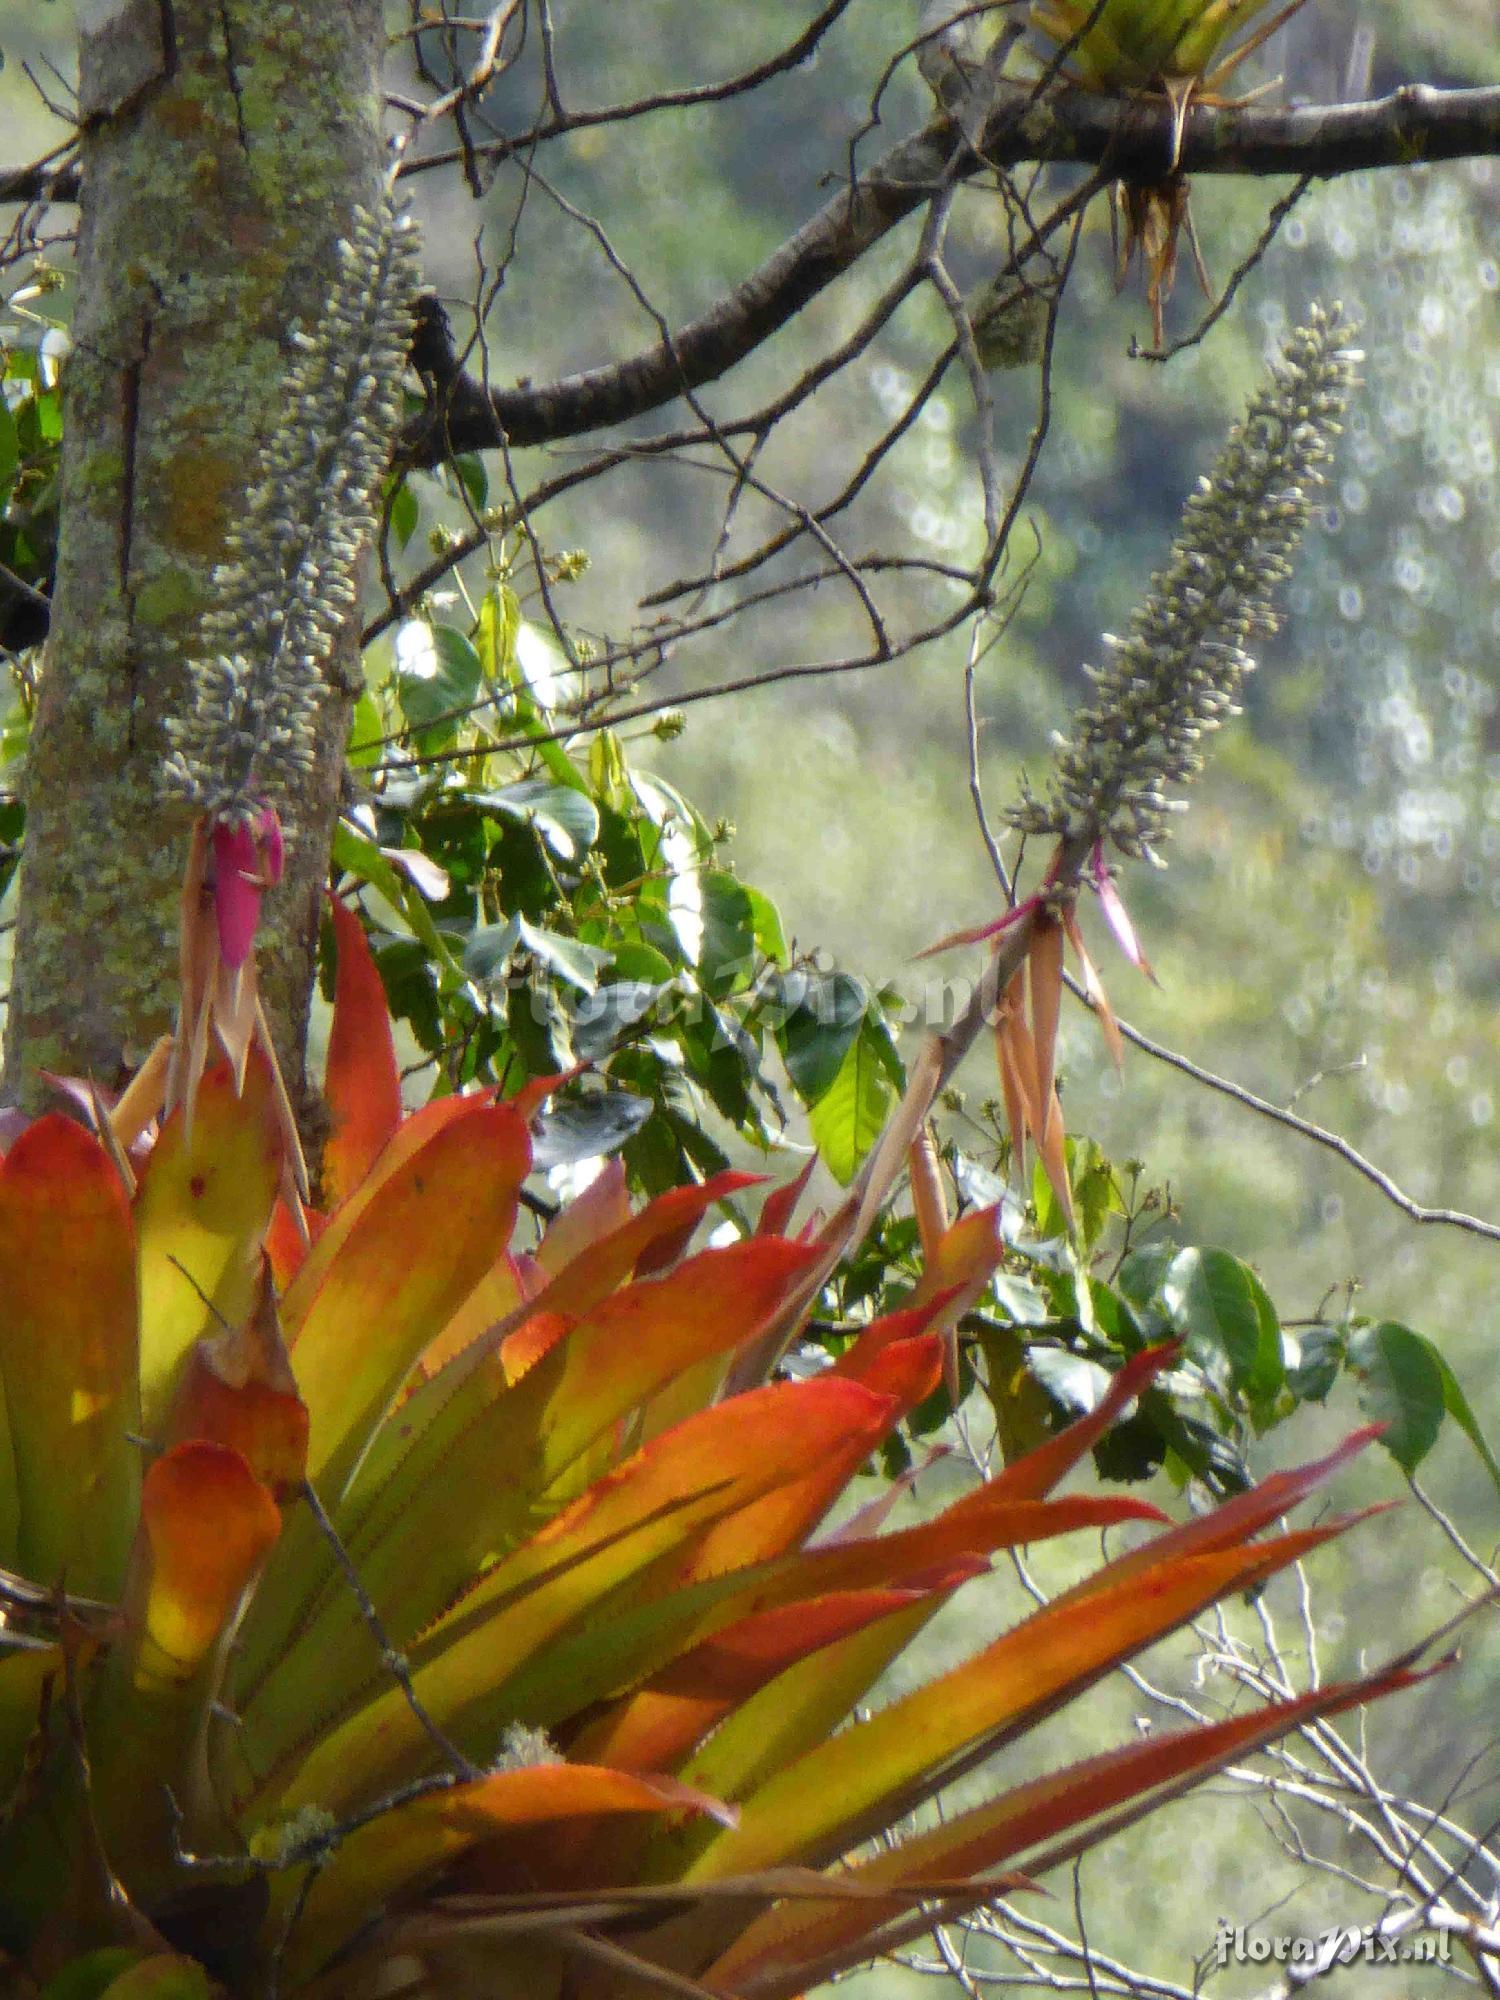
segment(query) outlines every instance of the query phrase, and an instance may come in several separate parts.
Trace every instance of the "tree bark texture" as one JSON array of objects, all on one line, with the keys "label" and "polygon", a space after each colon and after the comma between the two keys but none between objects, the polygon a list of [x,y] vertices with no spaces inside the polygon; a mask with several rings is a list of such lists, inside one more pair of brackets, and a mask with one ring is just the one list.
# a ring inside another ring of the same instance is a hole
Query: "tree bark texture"
[{"label": "tree bark texture", "polygon": [[[190,822],[186,809],[159,796],[165,719],[187,709],[187,675],[227,534],[252,473],[256,448],[280,409],[292,322],[314,323],[325,295],[332,248],[355,206],[374,197],[383,165],[379,83],[383,23],[375,0],[98,0],[81,9],[82,184],[73,347],[65,366],[61,544],[53,620],[26,780],[28,817],[5,1057],[5,1096],[36,1109],[42,1069],[87,1075],[114,1087],[170,1022],[175,1002],[178,896]],[[290,1088],[301,1096],[306,1015],[352,687],[358,675],[357,621],[352,620],[329,665],[315,778],[291,804],[294,825],[282,887],[265,902],[260,979]]]}]

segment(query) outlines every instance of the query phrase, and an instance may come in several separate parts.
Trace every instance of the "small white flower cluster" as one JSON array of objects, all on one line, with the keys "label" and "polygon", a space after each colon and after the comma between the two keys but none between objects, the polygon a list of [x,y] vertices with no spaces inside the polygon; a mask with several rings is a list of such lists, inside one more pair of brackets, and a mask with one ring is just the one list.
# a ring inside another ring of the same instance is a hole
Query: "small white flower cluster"
[{"label": "small white flower cluster", "polygon": [[512,1721],[503,1731],[498,1757],[490,1768],[494,1771],[514,1771],[538,1766],[561,1764],[566,1760],[545,1730]]},{"label": "small white flower cluster", "polygon": [[1165,835],[1168,816],[1187,808],[1167,790],[1190,781],[1203,766],[1203,739],[1238,710],[1235,699],[1254,662],[1248,649],[1255,637],[1276,630],[1272,595],[1286,578],[1339,430],[1361,354],[1348,345],[1352,330],[1337,309],[1314,308],[1307,326],[1295,330],[1213,466],[1188,502],[1169,558],[1123,639],[1105,636],[1114,656],[1108,667],[1086,669],[1098,692],[1060,748],[1048,792],[1040,798],[1027,785],[1007,817],[1019,831],[1086,842],[1109,840],[1122,854],[1162,865],[1153,845]]},{"label": "small white flower cluster", "polygon": [[332,293],[316,328],[292,333],[297,352],[287,380],[283,411],[259,456],[256,475],[214,580],[218,601],[202,625],[210,652],[192,666],[192,711],[168,723],[167,787],[221,823],[249,817],[258,809],[266,777],[274,771],[276,791],[293,795],[314,761],[313,721],[322,693],[321,667],[355,596],[354,569],[373,524],[373,503],[401,412],[400,386],[410,337],[412,300],[418,285],[416,231],[388,188],[373,210],[357,210],[347,238],[339,241]]}]

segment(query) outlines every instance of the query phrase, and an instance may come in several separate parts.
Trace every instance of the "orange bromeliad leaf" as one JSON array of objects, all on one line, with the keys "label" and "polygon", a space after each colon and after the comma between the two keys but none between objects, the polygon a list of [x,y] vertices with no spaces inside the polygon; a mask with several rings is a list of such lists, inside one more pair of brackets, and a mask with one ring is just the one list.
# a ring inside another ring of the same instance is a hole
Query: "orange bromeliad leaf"
[{"label": "orange bromeliad leaf", "polygon": [[[864,1380],[887,1347],[901,1346],[918,1339],[928,1330],[951,1296],[948,1291],[940,1291],[926,1301],[915,1305],[908,1303],[896,1311],[869,1322],[854,1341],[832,1364],[834,1371],[856,1380]],[[917,1396],[919,1402],[928,1389]]]},{"label": "orange bromeliad leaf", "polygon": [[319,1287],[330,1265],[343,1254],[343,1247],[377,1197],[394,1177],[409,1168],[411,1160],[452,1123],[467,1117],[494,1100],[488,1094],[471,1096],[455,1095],[433,1100],[403,1120],[364,1178],[315,1233],[315,1240],[298,1265],[282,1301],[283,1319],[289,1326],[299,1321],[309,1295]]},{"label": "orange bromeliad leaf", "polygon": [[1271,1543],[1169,1560],[1078,1599],[1041,1610],[969,1661],[783,1767],[744,1803],[740,1827],[713,1840],[685,1870],[686,1880],[736,1873],[783,1861],[827,1862],[951,1782],[1065,1693],[1074,1694],[1226,1593],[1259,1581],[1340,1530],[1328,1527],[1287,1535]]},{"label": "orange bromeliad leaf", "polygon": [[[700,1768],[683,1761],[707,1737],[701,1769],[715,1768],[731,1787],[747,1791],[757,1778],[831,1733],[880,1674],[962,1583],[988,1566],[970,1559],[905,1586],[836,1593],[776,1608],[726,1628],[661,1671],[634,1694],[608,1707],[569,1744],[569,1754],[639,1771]],[[598,1884],[639,1879],[643,1857],[654,1843],[650,1828],[581,1823],[550,1835],[545,1848],[548,1872],[567,1884]],[[484,1887],[482,1856],[464,1876],[465,1886]]]},{"label": "orange bromeliad leaf", "polygon": [[980,1297],[1004,1254],[1001,1206],[973,1210],[947,1229],[924,1256],[924,1269],[908,1300],[911,1306],[935,1305],[937,1326],[944,1331],[956,1327],[957,1321]]},{"label": "orange bromeliad leaf", "polygon": [[277,1201],[263,1244],[279,1294],[284,1293],[299,1270],[311,1246],[326,1226],[326,1217],[314,1210],[304,1208],[295,1216],[284,1198]]},{"label": "orange bromeliad leaf", "polygon": [[537,1263],[551,1278],[603,1237],[625,1227],[632,1218],[624,1164],[617,1156],[607,1161],[595,1179],[549,1221],[536,1252]]},{"label": "orange bromeliad leaf", "polygon": [[[311,1417],[309,1472],[334,1498],[342,1492],[379,1423],[422,1353],[509,1244],[521,1185],[530,1167],[530,1141],[524,1123],[508,1106],[469,1100],[380,1182],[347,1231],[336,1217],[315,1245],[283,1304],[297,1380]],[[325,1262],[322,1253],[338,1232],[338,1254]]]},{"label": "orange bromeliad leaf", "polygon": [[[1351,1434],[1323,1458],[1272,1474],[1255,1486],[1212,1510],[1172,1528],[1151,1543],[1121,1555],[1054,1601],[1057,1605],[1087,1596],[1096,1586],[1113,1587],[1117,1582],[1141,1573],[1166,1558],[1220,1551],[1245,1542],[1249,1536],[1260,1532],[1300,1502],[1379,1435],[1383,1426],[1373,1425]],[[1342,1527],[1384,1510],[1377,1507],[1346,1519]]]},{"label": "orange bromeliad leaf", "polygon": [[121,1588],[133,1530],[140,1478],[139,1449],[129,1438],[138,1425],[135,1249],[127,1196],[104,1149],[74,1121],[52,1113],[26,1128],[0,1164],[0,1374],[16,1515],[0,1501],[0,1561],[12,1562],[36,1584],[65,1585],[83,1595],[115,1598]]},{"label": "orange bromeliad leaf", "polygon": [[[606,1296],[576,1320],[537,1308],[514,1333],[458,1356],[413,1398],[409,1434],[406,1405],[389,1422],[354,1490],[363,1547],[374,1519],[421,1506],[424,1494],[451,1509],[453,1491],[493,1467],[485,1533],[502,1540],[587,1448],[676,1377],[747,1339],[801,1274],[812,1252],[780,1241],[751,1241],[701,1253],[665,1277],[632,1284]],[[496,1515],[494,1503],[508,1487],[513,1495]]]},{"label": "orange bromeliad leaf", "polygon": [[761,1177],[732,1170],[715,1175],[700,1185],[673,1189],[655,1198],[624,1224],[593,1240],[557,1271],[538,1302],[555,1312],[580,1312],[599,1301],[633,1274],[646,1275],[678,1256],[692,1232],[710,1208],[733,1193],[758,1184]]},{"label": "orange bromeliad leaf", "polygon": [[[1016,970],[998,1006],[995,1031],[998,1068],[1011,1138],[1014,1169],[1019,1173],[1024,1165],[1026,1136],[1034,1141],[1057,1202],[1071,1230],[1073,1222],[1071,1191],[1067,1174],[1064,1125],[1054,1080],[1055,1047],[1060,1006],[1063,936],[1061,924],[1043,904],[1035,916],[1025,965]],[[1030,994],[1031,1022],[1026,1021],[1026,995]]]},{"label": "orange bromeliad leaf", "polygon": [[[460,1743],[480,1741],[506,1717],[537,1721],[517,1694],[517,1681],[529,1669],[557,1695],[562,1685],[552,1671],[557,1641],[607,1598],[692,1543],[710,1523],[800,1473],[809,1462],[855,1431],[875,1440],[890,1419],[889,1403],[855,1384],[825,1379],[758,1390],[704,1412],[656,1440],[603,1479],[491,1570],[411,1650],[415,1687],[428,1712]],[[298,1768],[275,1774],[287,1785],[280,1803],[342,1804],[417,1773],[431,1747],[399,1690],[384,1690],[322,1741]],[[245,1714],[242,1735],[246,1756],[253,1760],[257,1741],[255,1704]]]},{"label": "orange bromeliad leaf", "polygon": [[1070,909],[1064,913],[1063,922],[1069,940],[1078,958],[1086,997],[1094,1010],[1114,1066],[1117,1072],[1123,1071],[1124,1043],[1120,1028],[1102,981],[1087,951],[1075,911]]},{"label": "orange bromeliad leaf", "polygon": [[[644,1776],[587,1764],[553,1762],[500,1771],[473,1782],[434,1791],[388,1811],[349,1834],[307,1890],[283,1972],[295,1978],[310,1974],[366,1922],[370,1909],[423,1881],[476,1845],[507,1831],[606,1815],[636,1815],[686,1811],[727,1817],[718,1802],[669,1778]],[[294,1871],[276,1878],[272,1913],[287,1919],[305,1886]]]},{"label": "orange bromeliad leaf", "polygon": [[334,998],[324,1085],[332,1126],[323,1153],[324,1206],[334,1207],[352,1192],[400,1124],[402,1107],[397,1061],[384,989],[360,920],[339,898],[329,897],[337,957]]},{"label": "orange bromeliad leaf", "polygon": [[724,1717],[793,1665],[889,1615],[951,1590],[988,1566],[974,1558],[952,1567],[925,1586],[909,1585],[840,1592],[779,1606],[728,1626],[668,1665],[638,1692],[592,1719],[569,1744],[570,1755],[643,1772],[676,1766]]},{"label": "orange bromeliad leaf", "polygon": [[[867,1889],[903,1892],[893,1909],[843,1896],[783,1902],[746,1928],[706,1974],[716,1985],[751,2000],[791,2000],[805,1988],[902,1941],[885,1930],[912,1892],[937,1883],[948,1893],[966,1877],[972,1880],[971,1896],[948,1904],[944,1914],[956,1915],[998,1892],[994,1872],[1003,1866],[1044,1869],[1163,1802],[1233,1760],[1243,1758],[1315,1716],[1328,1716],[1423,1681],[1442,1664],[1421,1673],[1398,1667],[1202,1727],[1154,1736],[1029,1782],[849,1869],[847,1879]],[[831,1890],[845,1878],[831,1876]]]},{"label": "orange bromeliad leaf", "polygon": [[715,1574],[697,1574],[701,1563],[695,1552],[689,1581],[681,1567],[664,1565],[576,1633],[562,1637],[549,1652],[546,1672],[529,1676],[512,1691],[530,1718],[549,1725],[651,1675],[728,1625],[788,1604],[806,1602],[831,1592],[929,1583],[935,1575],[1003,1548],[1045,1539],[1083,1527],[1162,1518],[1153,1507],[1126,1499],[1077,1497],[1044,1504],[997,1502],[988,1514],[954,1517],[954,1509],[934,1521],[900,1533],[854,1541],[833,1541]]},{"label": "orange bromeliad leaf", "polygon": [[[516,1383],[509,1379],[506,1347],[461,1358],[396,1411],[376,1441],[342,1516],[347,1546],[366,1586],[384,1607],[391,1630],[403,1643],[446,1607],[483,1567],[529,1532],[542,1500],[586,1450],[665,1382],[717,1347],[731,1347],[752,1331],[807,1262],[808,1250],[767,1239],[702,1253],[665,1279],[642,1282],[609,1296],[572,1328],[557,1320],[552,1348]],[[370,1643],[347,1587],[307,1522],[299,1519],[262,1589],[253,1644],[246,1645],[241,1696],[260,1701],[261,1728],[280,1741],[279,1712],[291,1731],[306,1700],[299,1677],[304,1667],[325,1695],[362,1686],[370,1671]],[[258,1693],[276,1662],[279,1687]]]},{"label": "orange bromeliad leaf", "polygon": [[[714,1771],[728,1794],[750,1798],[781,1769],[794,1764],[834,1734],[895,1659],[916,1639],[951,1594],[951,1586],[912,1594],[910,1600],[790,1666],[732,1712],[681,1770],[695,1784]],[[703,1845],[686,1826],[648,1830],[634,1857],[637,1871],[648,1879],[674,1879]]]},{"label": "orange bromeliad leaf", "polygon": [[308,1442],[308,1416],[286,1356],[268,1264],[264,1264],[255,1309],[242,1325],[199,1341],[190,1356],[165,1426],[166,1444],[199,1439],[228,1446],[242,1455],[254,1475],[283,1503],[305,1478]]},{"label": "orange bromeliad leaf", "polygon": [[540,1276],[532,1260],[508,1252],[496,1258],[436,1337],[420,1351],[409,1385],[413,1389],[441,1373],[445,1366],[492,1332],[502,1322],[511,1324],[540,1287]]},{"label": "orange bromeliad leaf", "polygon": [[[696,1578],[720,1575],[778,1555],[796,1546],[820,1523],[870,1453],[871,1442],[856,1432],[802,1475],[718,1523],[706,1536],[676,1583],[680,1589]],[[858,1383],[888,1400],[890,1427],[936,1389],[941,1373],[941,1344],[934,1336],[880,1342],[861,1352],[861,1342],[841,1357],[829,1374]],[[893,1316],[898,1322],[923,1323],[932,1316],[932,1308]]]},{"label": "orange bromeliad leaf", "polygon": [[757,1233],[763,1235],[782,1235],[786,1234],[796,1208],[810,1181],[818,1163],[815,1155],[810,1158],[794,1180],[780,1187],[772,1188],[764,1200],[757,1225]]},{"label": "orange bromeliad leaf", "polygon": [[236,1095],[228,1065],[218,1065],[204,1076],[198,1092],[191,1138],[181,1108],[169,1117],[144,1166],[136,1208],[140,1285],[142,1421],[149,1433],[159,1427],[181,1365],[199,1337],[247,1320],[253,1308],[259,1273],[259,1246],[268,1225],[283,1169],[280,1115],[271,1071],[258,1049],[251,1049],[242,1091]]},{"label": "orange bromeliad leaf", "polygon": [[256,1478],[239,1453],[221,1445],[198,1441],[173,1446],[153,1462],[143,1482],[141,1513],[149,1560],[137,1674],[147,1682],[180,1682],[189,1679],[212,1648],[280,1532],[280,1513],[270,1492]]},{"label": "orange bromeliad leaf", "polygon": [[1023,1169],[1028,1128],[1025,1091],[1011,1025],[1013,1008],[1017,1005],[1014,982],[998,1008],[995,1030],[996,1056],[1011,1152],[1012,1172],[1018,1176]]},{"label": "orange bromeliad leaf", "polygon": [[913,1142],[908,1155],[908,1168],[914,1214],[918,1225],[918,1238],[925,1263],[949,1228],[950,1219],[933,1132],[930,1123],[924,1123]]}]

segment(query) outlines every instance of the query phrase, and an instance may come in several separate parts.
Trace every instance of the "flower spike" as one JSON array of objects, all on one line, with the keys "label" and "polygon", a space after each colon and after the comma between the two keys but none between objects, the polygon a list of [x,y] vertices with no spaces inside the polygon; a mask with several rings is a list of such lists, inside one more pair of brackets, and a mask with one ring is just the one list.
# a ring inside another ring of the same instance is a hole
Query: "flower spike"
[{"label": "flower spike", "polygon": [[1276,629],[1273,595],[1290,572],[1290,561],[1312,509],[1361,358],[1349,345],[1351,330],[1338,311],[1315,308],[1307,326],[1297,329],[1187,507],[1167,564],[1157,576],[1125,639],[1108,639],[1114,657],[1108,667],[1090,671],[1097,693],[1060,749],[1051,786],[1043,798],[1026,787],[1007,817],[1019,832],[1110,845],[1127,857],[1155,861],[1171,815],[1186,809],[1169,791],[1190,781],[1203,766],[1203,740],[1233,714],[1244,678],[1252,671],[1251,642]]}]

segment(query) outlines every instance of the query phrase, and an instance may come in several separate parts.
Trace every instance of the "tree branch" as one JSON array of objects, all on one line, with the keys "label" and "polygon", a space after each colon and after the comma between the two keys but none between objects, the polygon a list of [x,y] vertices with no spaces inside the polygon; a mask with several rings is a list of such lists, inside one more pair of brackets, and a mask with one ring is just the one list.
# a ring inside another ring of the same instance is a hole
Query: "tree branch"
[{"label": "tree branch", "polygon": [[[560,440],[633,419],[720,377],[783,326],[904,218],[951,180],[1036,161],[1090,163],[1126,178],[1159,178],[1170,155],[1172,114],[1165,102],[1110,99],[1079,91],[1062,91],[1037,102],[1031,88],[1003,84],[975,152],[952,121],[942,117],[887,152],[871,171],[831,199],[740,285],[662,342],[620,363],[581,372],[548,384],[489,390],[466,375],[454,383],[442,404],[411,423],[402,446],[408,463],[431,466],[456,452],[494,446],[502,433],[512,449]],[[1500,85],[1455,91],[1408,84],[1377,101],[1331,106],[1196,106],[1189,115],[1182,145],[1181,166],[1188,174],[1299,175],[1327,178],[1354,171],[1500,153]]]}]

